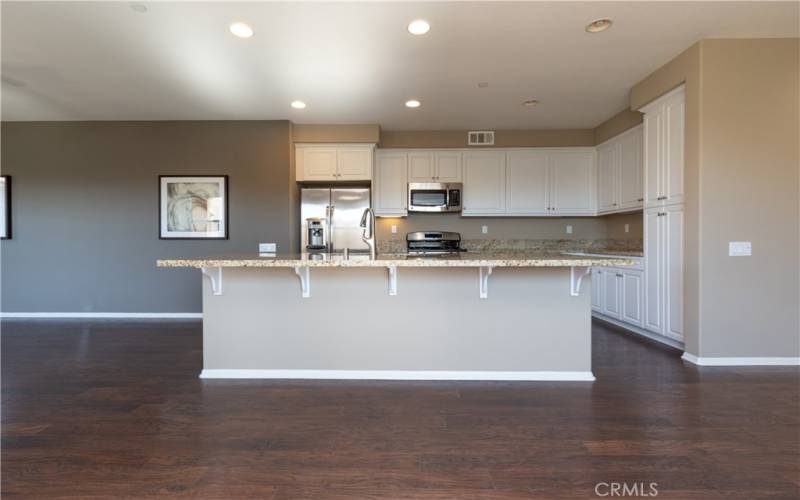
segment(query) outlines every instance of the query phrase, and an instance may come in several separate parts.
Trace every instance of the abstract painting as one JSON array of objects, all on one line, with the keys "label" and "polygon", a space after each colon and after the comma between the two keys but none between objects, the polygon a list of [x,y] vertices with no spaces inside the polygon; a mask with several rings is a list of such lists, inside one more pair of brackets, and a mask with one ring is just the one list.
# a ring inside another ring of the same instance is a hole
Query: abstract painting
[{"label": "abstract painting", "polygon": [[227,185],[227,176],[160,176],[160,207],[159,211],[160,227],[160,239],[228,239],[227,210],[228,206]]},{"label": "abstract painting", "polygon": [[11,239],[11,180],[10,176],[0,176],[0,238],[5,239]]}]

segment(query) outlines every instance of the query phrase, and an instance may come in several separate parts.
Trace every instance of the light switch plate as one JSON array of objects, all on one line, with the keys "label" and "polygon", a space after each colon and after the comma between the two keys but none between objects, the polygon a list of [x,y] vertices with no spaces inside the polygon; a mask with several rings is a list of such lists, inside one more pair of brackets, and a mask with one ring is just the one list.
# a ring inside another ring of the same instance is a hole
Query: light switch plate
[{"label": "light switch plate", "polygon": [[568,234],[572,234],[573,232],[573,226],[571,225],[566,225],[566,233]]},{"label": "light switch plate", "polygon": [[277,247],[276,243],[259,243],[259,253],[275,253],[276,251]]},{"label": "light switch plate", "polygon": [[483,225],[481,229],[483,235],[484,234],[488,234],[488,227],[487,225]]},{"label": "light switch plate", "polygon": [[729,256],[752,256],[752,243],[749,241],[730,241],[729,244]]}]

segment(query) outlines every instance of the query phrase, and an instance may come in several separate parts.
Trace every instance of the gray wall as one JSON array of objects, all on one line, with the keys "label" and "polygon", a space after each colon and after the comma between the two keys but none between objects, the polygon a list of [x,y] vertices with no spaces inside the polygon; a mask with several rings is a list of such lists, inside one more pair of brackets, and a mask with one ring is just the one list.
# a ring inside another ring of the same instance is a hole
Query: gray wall
[{"label": "gray wall", "polygon": [[[155,259],[254,252],[259,242],[277,242],[279,249],[288,250],[290,242],[290,126],[288,121],[260,122],[15,122],[2,124],[2,173],[13,177],[13,239],[1,242],[2,290],[0,309],[4,312],[201,312],[200,273],[195,270],[156,269]],[[229,178],[229,240],[203,241],[171,241],[158,239],[158,174],[227,174]]]}]

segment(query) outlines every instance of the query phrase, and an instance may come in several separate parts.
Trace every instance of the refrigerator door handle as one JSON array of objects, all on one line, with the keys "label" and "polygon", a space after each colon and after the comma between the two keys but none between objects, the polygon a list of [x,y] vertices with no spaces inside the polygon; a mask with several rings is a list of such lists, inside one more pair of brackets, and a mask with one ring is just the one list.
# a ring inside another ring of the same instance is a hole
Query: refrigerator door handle
[{"label": "refrigerator door handle", "polygon": [[328,218],[327,222],[328,228],[328,252],[332,254],[334,247],[335,249],[334,242],[333,232],[334,220],[334,210],[335,208],[333,204],[326,207],[328,214]]}]

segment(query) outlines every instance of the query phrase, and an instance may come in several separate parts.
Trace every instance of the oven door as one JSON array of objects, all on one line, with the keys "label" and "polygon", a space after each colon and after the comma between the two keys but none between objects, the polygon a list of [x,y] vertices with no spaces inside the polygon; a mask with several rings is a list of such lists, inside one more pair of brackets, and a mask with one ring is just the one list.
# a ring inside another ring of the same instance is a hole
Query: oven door
[{"label": "oven door", "polygon": [[408,196],[408,210],[411,212],[444,212],[448,211],[448,188],[446,184],[432,183],[409,183]]}]

